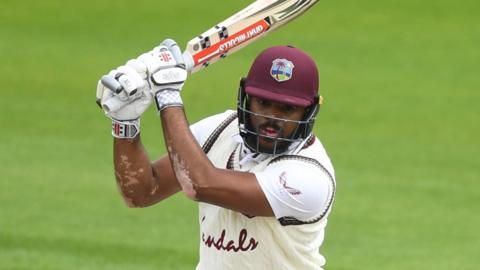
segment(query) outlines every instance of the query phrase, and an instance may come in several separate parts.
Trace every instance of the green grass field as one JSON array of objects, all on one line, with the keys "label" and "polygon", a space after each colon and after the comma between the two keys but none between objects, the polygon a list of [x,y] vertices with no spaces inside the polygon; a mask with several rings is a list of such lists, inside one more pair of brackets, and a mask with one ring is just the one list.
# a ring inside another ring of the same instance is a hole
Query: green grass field
[{"label": "green grass field", "polygon": [[[292,44],[307,51],[316,59],[321,70],[322,92],[326,101],[317,123],[316,132],[325,144],[336,167],[338,190],[322,253],[326,255],[328,270],[426,270],[475,270],[480,266],[480,142],[480,91],[479,67],[480,59],[480,2],[472,0],[457,1],[435,0],[400,0],[332,1],[323,0],[299,19],[219,63],[191,76],[182,93],[190,122],[235,106],[238,78],[246,73],[252,60],[265,47],[280,44]],[[2,0],[0,4],[0,221],[0,269],[194,269],[198,256],[197,205],[180,195],[148,209],[128,209],[118,194],[113,175],[110,123],[94,103],[96,82],[102,74],[158,44],[163,38],[173,37],[181,44],[248,4],[247,0],[207,1],[118,1]],[[145,114],[142,126],[142,138],[153,159],[165,152],[159,122],[152,108]]]}]

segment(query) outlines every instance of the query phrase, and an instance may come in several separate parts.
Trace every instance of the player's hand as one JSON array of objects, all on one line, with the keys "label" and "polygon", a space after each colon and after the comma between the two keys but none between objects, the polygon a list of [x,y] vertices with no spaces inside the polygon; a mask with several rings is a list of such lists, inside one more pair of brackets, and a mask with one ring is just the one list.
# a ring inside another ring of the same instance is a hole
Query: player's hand
[{"label": "player's hand", "polygon": [[136,59],[129,60],[125,65],[113,70],[106,75],[98,82],[96,95],[97,103],[104,111],[107,116],[113,120],[115,127],[115,123],[128,122],[137,123],[139,128],[139,118],[150,105],[153,97],[155,97],[158,111],[171,106],[184,106],[179,93],[187,77],[184,60],[180,49],[174,40],[167,39],[151,51],[143,54]]},{"label": "player's hand", "polygon": [[[170,39],[166,39],[161,45],[135,59],[128,61],[126,65],[118,68],[102,78],[101,83],[97,91],[97,101],[108,115],[112,116],[117,110],[143,96],[144,92],[148,92],[154,97],[157,102],[157,108],[159,111],[170,106],[183,106],[179,93],[187,77],[187,72],[185,68],[185,63],[181,51],[176,42]],[[103,89],[109,89],[107,98],[103,98]]]},{"label": "player's hand", "polygon": [[133,138],[138,135],[140,128],[140,117],[153,101],[148,84],[146,79],[147,75],[146,68],[142,65],[138,65],[132,60],[125,65],[113,70],[103,77],[98,83],[96,96],[98,105],[103,109],[105,113],[112,121],[112,136],[119,138]]},{"label": "player's hand", "polygon": [[155,99],[158,112],[168,107],[175,106],[184,106],[180,96],[180,92],[187,77],[187,73],[182,53],[176,42],[171,39],[167,39],[161,43],[161,45],[155,48],[150,52],[142,55],[137,59],[144,63],[145,63],[150,74],[151,92],[152,95]]},{"label": "player's hand", "polygon": [[122,121],[125,120],[133,120],[138,119],[149,106],[152,100],[150,93],[150,88],[145,80],[146,76],[146,71],[134,64],[131,59],[127,64],[109,72],[109,75],[103,76],[97,85],[97,102],[105,112],[105,113],[109,118]]}]

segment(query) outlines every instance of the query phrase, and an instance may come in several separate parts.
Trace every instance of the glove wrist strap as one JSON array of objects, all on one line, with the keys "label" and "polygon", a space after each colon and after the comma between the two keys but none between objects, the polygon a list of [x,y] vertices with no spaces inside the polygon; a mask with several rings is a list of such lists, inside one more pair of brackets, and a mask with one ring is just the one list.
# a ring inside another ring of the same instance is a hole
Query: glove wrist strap
[{"label": "glove wrist strap", "polygon": [[112,119],[112,136],[116,138],[122,138],[131,139],[136,137],[140,132],[140,119],[125,121],[120,121]]},{"label": "glove wrist strap", "polygon": [[179,107],[183,107],[183,102],[181,98],[180,93],[178,90],[169,89],[165,89],[165,90],[158,91],[155,95],[155,99],[157,107],[158,112],[160,112],[164,109],[168,107],[172,107],[174,106]]}]

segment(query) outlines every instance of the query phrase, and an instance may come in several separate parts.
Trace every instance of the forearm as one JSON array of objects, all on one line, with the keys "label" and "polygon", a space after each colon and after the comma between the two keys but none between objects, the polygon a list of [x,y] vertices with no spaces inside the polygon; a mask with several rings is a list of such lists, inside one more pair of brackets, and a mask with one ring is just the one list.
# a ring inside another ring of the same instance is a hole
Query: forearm
[{"label": "forearm", "polygon": [[152,163],[139,139],[140,125],[139,120],[141,116],[153,101],[153,97],[159,90],[174,89],[182,85],[186,78],[187,72],[184,67],[181,50],[173,40],[167,39],[159,46],[135,59],[131,59],[125,64],[111,71],[100,80],[97,85],[96,100],[107,116],[113,121],[112,128],[112,134],[114,138],[114,160],[115,174],[120,191],[128,205],[132,207],[139,207],[148,206],[164,199],[179,191],[180,187],[175,177],[169,158],[165,155]]},{"label": "forearm", "polygon": [[208,181],[209,175],[215,171],[215,168],[208,159],[201,148],[196,141],[191,132],[182,107],[170,107],[161,111],[161,117],[165,141],[170,159],[177,179],[183,190],[188,197],[197,200],[199,199],[198,191],[208,186]]},{"label": "forearm", "polygon": [[191,133],[186,119],[182,107],[171,107],[162,110],[161,115],[165,139],[171,162],[177,179],[183,191],[189,198],[203,202],[218,205],[236,211],[252,215],[261,216],[272,216],[273,212],[260,187],[257,182],[255,175],[247,172],[237,172],[215,168],[211,162],[200,147]]},{"label": "forearm", "polygon": [[149,195],[159,187],[155,175],[155,171],[152,166],[148,156],[143,146],[140,141],[140,136],[138,136],[133,139],[114,139],[114,163],[116,180],[121,193],[125,201],[129,207],[137,207],[146,206],[151,204],[151,199]]}]

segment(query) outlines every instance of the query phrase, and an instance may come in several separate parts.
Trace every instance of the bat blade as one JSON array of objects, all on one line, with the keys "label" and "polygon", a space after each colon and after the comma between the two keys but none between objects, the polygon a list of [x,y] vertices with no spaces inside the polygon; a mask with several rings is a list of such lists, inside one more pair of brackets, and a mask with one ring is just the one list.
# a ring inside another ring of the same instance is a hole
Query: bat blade
[{"label": "bat blade", "polygon": [[300,15],[314,5],[319,0],[257,0],[242,10],[211,28],[197,37],[188,42],[184,55],[187,60],[187,69],[192,73],[197,71],[240,49],[245,46],[277,28],[287,23]]},{"label": "bat blade", "polygon": [[[238,50],[268,33],[285,24],[302,14],[319,1],[317,0],[257,0],[245,8],[196,37],[187,43],[186,49],[183,54],[185,62],[186,68],[190,73],[194,73],[228,55]],[[117,97],[113,97],[102,104],[99,99],[96,103],[102,105],[104,109],[113,112],[114,112],[133,101],[122,101]],[[102,84],[113,91],[117,92],[124,91],[122,87],[116,87],[102,77]]]}]

